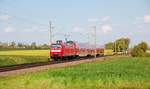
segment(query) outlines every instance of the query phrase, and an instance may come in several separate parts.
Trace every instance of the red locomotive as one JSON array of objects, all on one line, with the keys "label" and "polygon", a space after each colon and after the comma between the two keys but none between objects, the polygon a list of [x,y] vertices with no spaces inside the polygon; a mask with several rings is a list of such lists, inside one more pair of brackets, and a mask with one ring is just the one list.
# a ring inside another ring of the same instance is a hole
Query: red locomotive
[{"label": "red locomotive", "polygon": [[[54,60],[67,58],[69,59],[74,58],[80,56],[94,56],[95,54],[95,49],[91,48],[79,48],[75,42],[74,41],[70,41],[64,42],[60,40],[56,41],[56,43],[53,43],[51,44],[50,53],[51,60],[56,61]],[[103,56],[104,54],[104,49],[102,48],[97,48],[96,51],[96,56]]]}]

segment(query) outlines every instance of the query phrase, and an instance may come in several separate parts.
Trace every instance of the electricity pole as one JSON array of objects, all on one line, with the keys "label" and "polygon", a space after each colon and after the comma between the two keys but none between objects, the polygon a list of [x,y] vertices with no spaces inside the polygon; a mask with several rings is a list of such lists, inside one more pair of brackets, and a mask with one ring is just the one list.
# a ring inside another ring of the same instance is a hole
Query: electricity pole
[{"label": "electricity pole", "polygon": [[[50,31],[49,29],[50,35],[50,49],[51,49],[52,39],[52,24],[50,20],[49,23]],[[52,61],[51,56],[49,56],[49,60],[47,61]],[[50,50],[50,51],[51,51],[51,50]]]},{"label": "electricity pole", "polygon": [[52,43],[52,23],[53,22],[49,21],[50,33],[50,46]]},{"label": "electricity pole", "polygon": [[90,47],[89,48],[90,45],[89,34],[87,34],[88,36],[88,50]]},{"label": "electricity pole", "polygon": [[94,29],[95,41],[94,39],[95,43],[95,59],[96,57],[97,52],[96,49],[96,26],[93,27]]}]

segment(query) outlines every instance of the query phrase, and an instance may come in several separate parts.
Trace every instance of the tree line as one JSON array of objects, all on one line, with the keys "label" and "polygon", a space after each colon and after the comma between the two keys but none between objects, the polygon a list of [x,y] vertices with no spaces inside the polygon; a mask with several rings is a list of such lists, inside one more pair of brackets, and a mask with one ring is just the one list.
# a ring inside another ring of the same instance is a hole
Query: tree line
[{"label": "tree line", "polygon": [[133,47],[134,48],[129,48],[130,40],[129,38],[119,38],[121,39],[117,39],[117,40],[113,42],[109,42],[105,44],[105,49],[109,49],[113,50],[114,53],[122,52],[123,53],[129,53],[132,55],[130,56],[137,57],[150,56],[150,53],[147,53],[147,50],[150,50],[150,49],[147,43],[143,41],[144,42],[141,42]]},{"label": "tree line", "polygon": [[49,49],[49,45],[47,44],[43,44],[39,45],[38,46],[36,42],[32,42],[30,45],[29,43],[27,44],[19,42],[18,43],[13,41],[13,42],[8,43],[0,42],[0,48],[5,48],[10,49],[8,48],[16,49],[14,48],[21,49]]},{"label": "tree line", "polygon": [[115,40],[117,41],[106,43],[105,45],[105,49],[110,49],[114,51],[115,52],[124,52],[124,53],[128,51],[129,47],[130,39],[128,38],[121,38],[119,39]]}]

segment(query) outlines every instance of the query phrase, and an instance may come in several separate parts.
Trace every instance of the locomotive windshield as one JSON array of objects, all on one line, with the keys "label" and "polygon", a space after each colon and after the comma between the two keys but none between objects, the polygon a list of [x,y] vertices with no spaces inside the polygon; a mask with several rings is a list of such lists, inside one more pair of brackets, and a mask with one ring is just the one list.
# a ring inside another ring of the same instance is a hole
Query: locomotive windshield
[{"label": "locomotive windshield", "polygon": [[72,46],[74,42],[72,41],[67,41],[66,44],[66,46]]},{"label": "locomotive windshield", "polygon": [[59,44],[53,44],[52,43],[51,48],[61,48],[61,45]]}]

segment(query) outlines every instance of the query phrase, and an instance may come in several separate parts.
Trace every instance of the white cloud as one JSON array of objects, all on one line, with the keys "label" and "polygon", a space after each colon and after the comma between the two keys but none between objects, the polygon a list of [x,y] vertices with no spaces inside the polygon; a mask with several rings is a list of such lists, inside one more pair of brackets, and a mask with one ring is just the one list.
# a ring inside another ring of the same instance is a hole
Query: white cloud
[{"label": "white cloud", "polygon": [[31,29],[33,31],[39,30],[40,27],[36,26],[32,26]]},{"label": "white cloud", "polygon": [[81,28],[83,27],[77,26],[73,28],[73,32],[78,32],[79,33],[83,31],[85,29]]},{"label": "white cloud", "polygon": [[90,18],[89,17],[88,22],[98,22],[99,20],[99,18]]},{"label": "white cloud", "polygon": [[49,28],[42,26],[35,26],[37,25],[29,27],[28,28],[24,28],[21,32],[48,32],[49,30],[48,31]]},{"label": "white cloud", "polygon": [[143,21],[143,18],[139,17],[135,17],[135,19],[132,24],[136,25],[140,23],[142,19]]},{"label": "white cloud", "polygon": [[5,15],[1,15],[0,18],[0,20],[5,21],[9,21],[11,18],[11,16]]},{"label": "white cloud", "polygon": [[5,28],[4,31],[8,33],[11,32],[15,32],[17,30],[11,26],[9,26]]},{"label": "white cloud", "polygon": [[107,33],[112,31],[112,27],[109,25],[103,25],[101,28],[101,29],[103,33]]},{"label": "white cloud", "polygon": [[144,18],[144,22],[146,23],[150,23],[150,15],[145,15]]},{"label": "white cloud", "polygon": [[103,16],[101,20],[104,22],[106,22],[110,20],[112,18],[109,16],[104,16],[104,18]]}]

